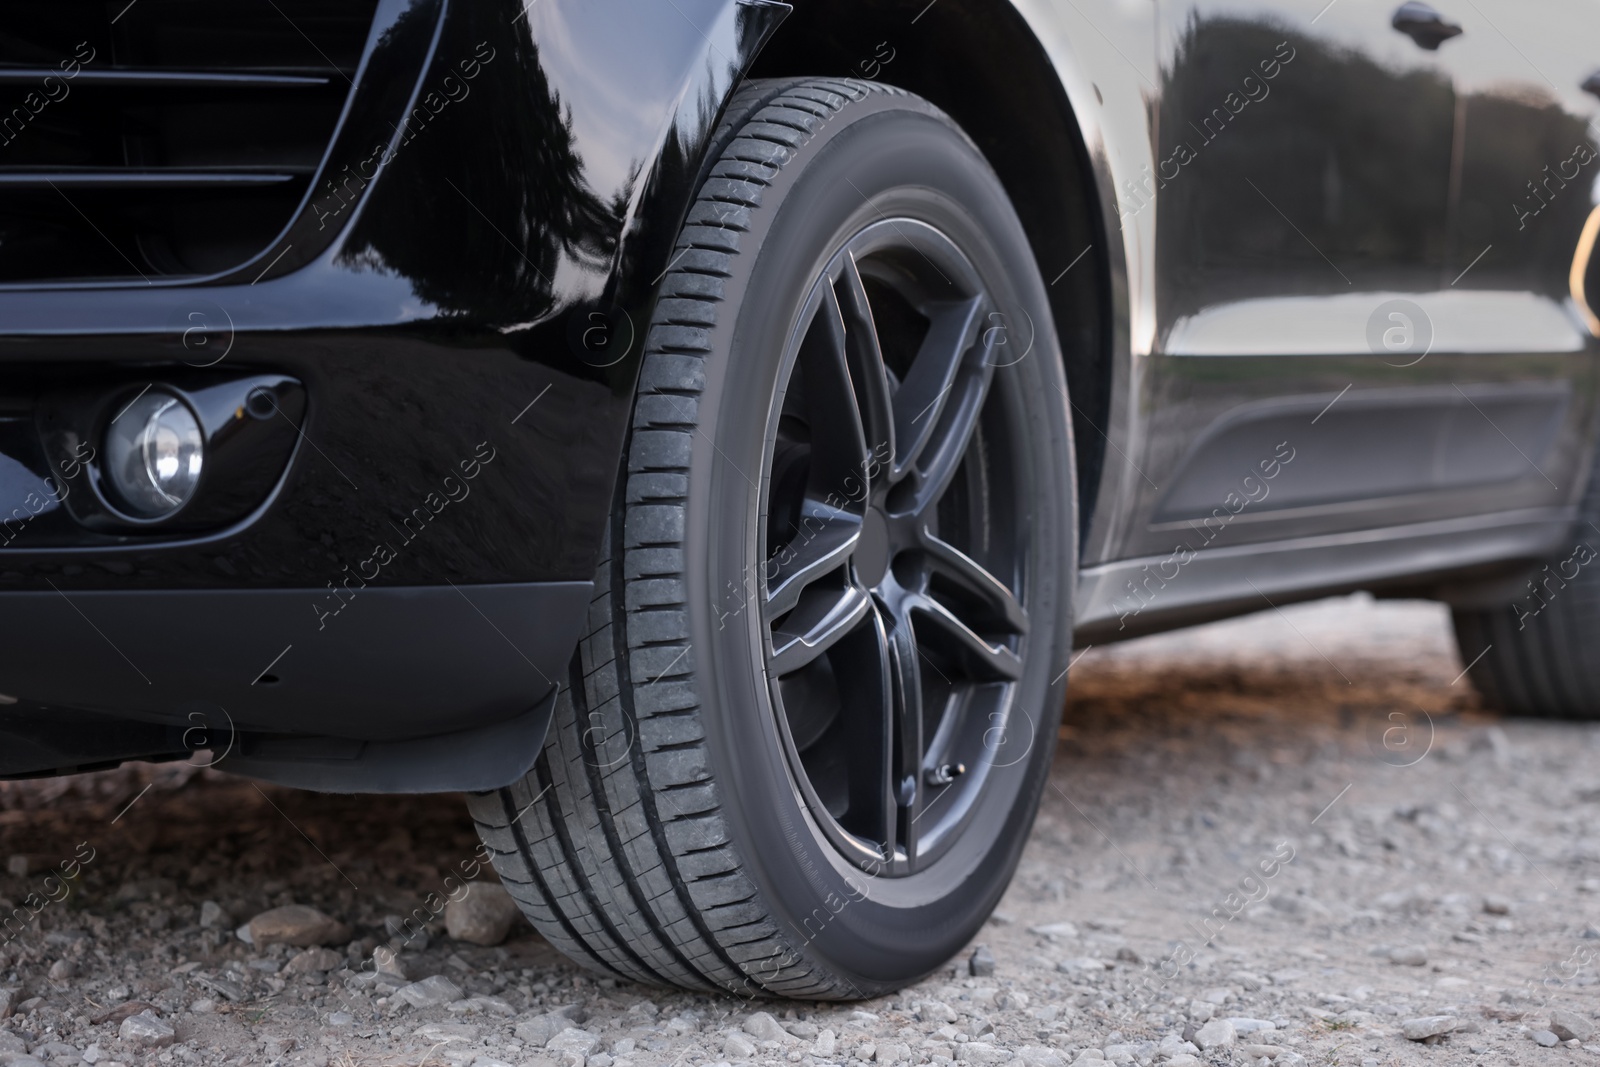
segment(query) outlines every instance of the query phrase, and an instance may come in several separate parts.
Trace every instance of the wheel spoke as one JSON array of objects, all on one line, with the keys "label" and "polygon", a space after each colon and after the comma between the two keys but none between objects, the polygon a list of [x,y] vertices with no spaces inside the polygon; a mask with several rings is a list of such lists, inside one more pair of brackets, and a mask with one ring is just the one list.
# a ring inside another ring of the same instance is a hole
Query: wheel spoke
[{"label": "wheel spoke", "polygon": [[[841,494],[865,500],[865,474],[870,451],[851,378],[843,313],[833,285],[824,283],[818,286],[822,301],[800,347],[799,358],[804,369],[811,426],[811,464],[809,482],[811,494],[823,499]],[[850,490],[852,478],[861,486]]]},{"label": "wheel spoke", "polygon": [[771,669],[774,676],[783,676],[808,665],[850,633],[872,609],[871,595],[853,584],[840,591],[828,591],[814,586],[806,591],[795,608],[772,633],[774,650]]},{"label": "wheel spoke", "polygon": [[924,529],[922,535],[922,542],[934,571],[951,582],[976,605],[981,618],[971,620],[984,629],[1000,629],[1020,635],[1028,631],[1027,613],[1006,585],[966,554]]},{"label": "wheel spoke", "polygon": [[796,535],[768,561],[765,571],[766,588],[765,617],[769,622],[793,610],[799,602],[803,592],[813,582],[842,566],[859,541],[862,521],[859,515],[807,497],[804,501]]},{"label": "wheel spoke", "polygon": [[968,677],[976,681],[1015,681],[1021,677],[1022,663],[1017,654],[1002,644],[993,643],[978,634],[946,607],[929,597],[918,597],[910,605],[929,643],[941,647],[955,657]]},{"label": "wheel spoke", "polygon": [[886,769],[886,776],[891,779],[895,805],[887,822],[885,840],[892,847],[898,837],[905,851],[907,864],[913,868],[917,850],[916,823],[923,791],[922,774],[923,749],[922,708],[919,656],[914,628],[904,619],[899,619],[889,633],[889,650],[892,656],[894,685],[893,714],[894,734],[898,741],[893,754],[897,756]]},{"label": "wheel spoke", "polygon": [[[876,836],[892,851],[894,846],[895,802],[892,794],[893,736],[893,714],[896,687],[893,652],[882,617],[873,610],[868,623],[849,639],[837,645],[832,655],[836,676],[851,682],[840,687],[841,715],[847,739],[849,816],[851,824],[864,833]],[[881,836],[888,827],[888,837]]]},{"label": "wheel spoke", "polygon": [[841,308],[845,322],[848,364],[872,460],[886,465],[895,454],[895,419],[886,367],[882,357],[877,330],[863,282],[853,256],[846,252],[839,282]]},{"label": "wheel spoke", "polygon": [[962,302],[945,304],[935,313],[917,356],[894,398],[894,417],[897,453],[894,474],[896,479],[916,464],[921,453],[932,439],[951,394],[965,356],[972,346],[981,322],[982,299],[976,297]]},{"label": "wheel spoke", "polygon": [[991,347],[984,345],[984,357],[962,368],[951,388],[938,424],[933,430],[903,491],[907,494],[903,507],[921,518],[929,515],[956,475],[966,455],[979,420],[992,378],[993,368],[988,359]]}]

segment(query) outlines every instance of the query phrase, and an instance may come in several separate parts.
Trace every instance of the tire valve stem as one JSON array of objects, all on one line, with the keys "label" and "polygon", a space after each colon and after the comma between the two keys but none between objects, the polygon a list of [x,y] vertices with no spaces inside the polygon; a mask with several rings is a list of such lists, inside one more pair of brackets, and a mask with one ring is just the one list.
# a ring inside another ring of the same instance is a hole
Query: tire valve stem
[{"label": "tire valve stem", "polygon": [[962,762],[953,764],[943,764],[937,767],[929,769],[926,773],[926,783],[932,786],[943,786],[951,784],[958,777],[966,772],[966,767]]}]

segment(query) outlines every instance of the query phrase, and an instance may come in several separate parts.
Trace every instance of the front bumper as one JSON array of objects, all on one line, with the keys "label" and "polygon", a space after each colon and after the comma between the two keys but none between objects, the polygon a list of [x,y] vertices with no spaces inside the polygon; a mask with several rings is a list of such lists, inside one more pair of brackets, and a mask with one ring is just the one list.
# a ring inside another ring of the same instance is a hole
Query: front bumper
[{"label": "front bumper", "polygon": [[553,696],[583,625],[591,582],[362,589],[335,615],[316,616],[311,607],[326,591],[278,590],[12,592],[0,594],[0,631],[7,635],[0,668],[0,777],[79,771],[129,758],[180,759],[315,789],[370,792],[486,789],[506,784],[527,771],[539,752]]}]

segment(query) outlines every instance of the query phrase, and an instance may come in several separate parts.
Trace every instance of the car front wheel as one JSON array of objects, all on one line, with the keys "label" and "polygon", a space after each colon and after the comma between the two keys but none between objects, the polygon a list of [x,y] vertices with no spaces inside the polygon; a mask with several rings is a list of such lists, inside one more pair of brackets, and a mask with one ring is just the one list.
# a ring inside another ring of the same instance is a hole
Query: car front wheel
[{"label": "car front wheel", "polygon": [[680,236],[653,315],[614,521],[597,575],[587,635],[573,661],[543,755],[524,782],[470,801],[503,880],[543,935],[581,964],[625,979],[739,993],[846,999],[880,995],[934,970],[978,932],[1012,877],[1047,775],[1064,695],[1077,531],[1068,399],[1050,308],[1027,239],[999,181],[970,140],[930,103],[888,87],[840,80],[762,80],[739,91],[713,145],[713,165]]}]

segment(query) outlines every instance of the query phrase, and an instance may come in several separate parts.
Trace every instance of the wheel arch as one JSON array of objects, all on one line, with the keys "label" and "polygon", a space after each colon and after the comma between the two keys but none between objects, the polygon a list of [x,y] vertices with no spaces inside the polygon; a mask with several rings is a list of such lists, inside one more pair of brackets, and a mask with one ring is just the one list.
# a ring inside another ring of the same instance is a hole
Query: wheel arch
[{"label": "wheel arch", "polygon": [[1087,535],[1104,468],[1113,386],[1113,253],[1119,243],[1107,240],[1103,180],[1087,145],[1098,140],[1093,130],[1086,131],[1066,92],[1061,74],[1023,15],[1012,4],[973,0],[936,0],[925,7],[896,0],[811,0],[799,3],[766,44],[748,74],[753,77],[828,75],[872,79],[916,93],[945,111],[972,138],[997,173],[1021,219],[1048,293],[1072,399],[1079,501],[1080,545]]}]

